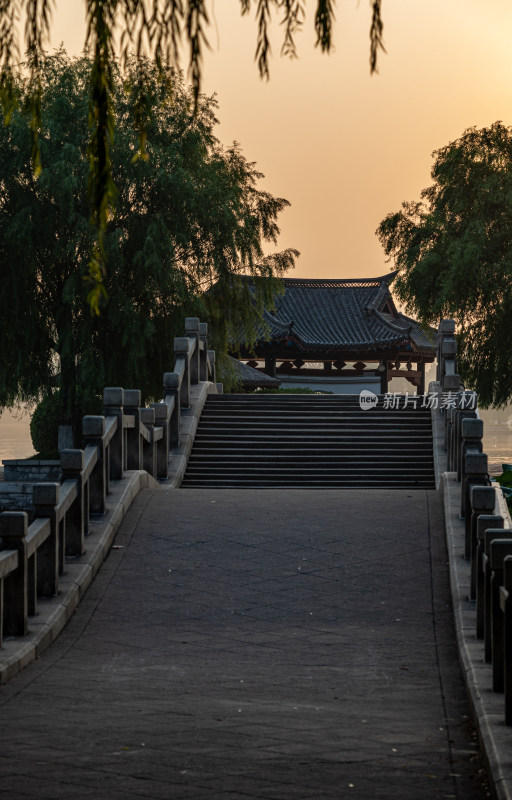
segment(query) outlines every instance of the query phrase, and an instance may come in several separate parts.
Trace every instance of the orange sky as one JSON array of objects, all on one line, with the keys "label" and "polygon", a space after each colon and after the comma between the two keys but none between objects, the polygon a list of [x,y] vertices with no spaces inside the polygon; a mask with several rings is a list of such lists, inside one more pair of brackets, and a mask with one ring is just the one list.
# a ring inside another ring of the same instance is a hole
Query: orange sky
[{"label": "orange sky", "polygon": [[[370,10],[368,0],[337,0],[334,55],[324,56],[314,49],[311,13],[303,33],[298,37],[299,61],[280,58],[281,30],[274,20],[271,82],[261,82],[253,59],[256,33],[255,16],[240,18],[240,0],[214,0],[210,38],[212,50],[205,59],[205,91],[217,93],[220,104],[218,136],[227,144],[236,138],[248,160],[255,161],[266,177],[260,186],[289,200],[292,206],[282,214],[279,248],[294,247],[302,252],[292,277],[345,277],[383,274],[389,270],[374,232],[383,216],[398,209],[402,201],[419,199],[419,191],[430,183],[431,152],[459,136],[466,127],[488,125],[498,119],[512,124],[512,3],[508,0],[383,0],[384,33],[387,55],[381,54],[379,75],[370,77],[368,63]],[[58,0],[53,29],[53,45],[63,40],[69,52],[80,52],[83,41],[83,0]]]}]

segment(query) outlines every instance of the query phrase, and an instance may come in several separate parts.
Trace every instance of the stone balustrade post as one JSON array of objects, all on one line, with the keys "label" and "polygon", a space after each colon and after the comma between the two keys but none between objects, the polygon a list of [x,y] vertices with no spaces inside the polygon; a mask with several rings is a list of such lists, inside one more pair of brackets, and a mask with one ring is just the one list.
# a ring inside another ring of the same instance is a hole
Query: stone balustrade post
[{"label": "stone balustrade post", "polygon": [[167,405],[164,401],[163,403],[153,403],[152,406],[155,412],[155,427],[163,427],[163,435],[161,439],[156,442],[156,471],[155,476],[160,480],[165,480],[168,476],[168,467],[170,443],[170,424],[168,420],[168,410]]},{"label": "stone balustrade post", "polygon": [[485,565],[484,557],[485,551],[485,535],[488,530],[491,534],[495,533],[497,538],[502,529],[504,529],[504,519],[499,515],[480,515],[477,520],[477,539],[478,543],[477,547],[476,564],[476,639],[484,639],[485,613],[485,583],[484,579]]},{"label": "stone balustrade post", "polygon": [[439,341],[438,350],[438,363],[437,378],[441,386],[443,392],[453,392],[460,390],[460,378],[456,370],[456,364],[457,342],[455,335],[455,321],[451,319],[443,319],[440,323],[438,330]]},{"label": "stone balustrade post", "polygon": [[97,447],[98,460],[90,476],[89,491],[90,513],[95,514],[102,515],[106,513],[106,496],[108,488],[108,483],[106,449],[104,444],[105,424],[105,418],[102,416],[84,416],[82,424],[83,426],[83,432],[84,446],[91,445]]},{"label": "stone balustrade post", "polygon": [[461,420],[461,439],[460,452],[457,477],[459,481],[463,481],[465,466],[465,461],[466,455],[470,450],[482,453],[483,451],[482,439],[483,435],[483,420],[473,417],[463,417]]},{"label": "stone balustrade post", "polygon": [[491,663],[492,659],[492,583],[491,548],[494,541],[499,540],[505,540],[512,543],[512,529],[502,528],[504,529],[486,529],[484,536],[484,553],[483,558],[484,580],[484,658],[486,663]]},{"label": "stone balustrade post", "polygon": [[494,539],[491,544],[490,558],[491,578],[491,654],[493,678],[492,687],[494,692],[504,692],[504,633],[503,618],[500,601],[500,589],[504,582],[504,563],[505,557],[512,556],[512,539]]},{"label": "stone balustrade post", "polygon": [[189,339],[184,337],[174,339],[174,352],[176,359],[176,363],[175,367],[178,372],[178,366],[183,365],[183,374],[180,387],[179,400],[180,406],[187,408],[190,406],[190,385],[191,387],[190,372],[189,343]]},{"label": "stone balustrade post", "polygon": [[504,560],[504,576],[503,580],[505,592],[504,605],[503,611],[504,617],[503,633],[504,639],[503,645],[504,653],[504,684],[505,706],[505,725],[512,726],[512,556],[506,556]]},{"label": "stone balustrade post", "polygon": [[155,423],[155,408],[142,408],[139,410],[140,416],[140,422],[148,428],[151,437],[149,443],[143,438],[143,469],[156,478],[157,473],[156,450],[156,444],[153,438],[153,431]]},{"label": "stone balustrade post", "polygon": [[169,447],[178,447],[180,443],[180,429],[181,413],[179,391],[179,376],[175,373],[164,373],[163,380],[164,385],[163,389],[164,399],[169,396],[174,397],[174,406],[170,420],[169,435]]},{"label": "stone balustrade post", "polygon": [[125,461],[126,469],[131,470],[142,470],[142,448],[140,438],[140,420],[139,409],[141,405],[141,394],[140,390],[128,390],[124,389],[124,415],[134,417],[134,427],[125,429]]},{"label": "stone balustrade post", "polygon": [[214,383],[216,382],[216,354],[215,350],[208,350],[208,359],[210,363],[210,367],[211,373],[209,380]]},{"label": "stone balustrade post", "polygon": [[[452,470],[457,472],[457,480],[461,481],[463,454],[462,456],[463,446],[463,424],[466,419],[477,419],[476,411],[465,409],[458,409],[455,415],[454,426],[455,432],[453,440],[453,463]],[[474,435],[478,428],[473,428],[466,426],[468,434],[467,438],[468,442],[465,449],[472,447],[481,450],[481,437],[479,438]]]},{"label": "stone balustrade post", "polygon": [[476,597],[476,561],[478,540],[477,537],[477,531],[478,521],[481,515],[491,515],[494,513],[496,501],[496,494],[495,489],[491,486],[479,486],[472,485],[470,489],[470,501],[471,513],[466,513],[465,522],[465,552],[464,557],[470,560],[471,575],[470,592],[469,599],[473,601]]},{"label": "stone balustrade post", "polygon": [[489,486],[487,455],[482,453],[475,449],[470,449],[466,451],[464,458],[464,468],[461,479],[461,518],[465,519],[466,515],[471,513],[470,496],[470,490],[472,485],[483,486]]},{"label": "stone balustrade post", "polygon": [[[26,537],[28,530],[28,516],[26,512],[2,512],[0,516],[0,533],[5,549],[18,551],[18,568],[12,573],[6,576],[3,581],[3,599],[4,607],[3,636],[25,636],[28,631],[28,596],[29,592],[28,579],[28,565]],[[3,621],[0,617],[0,625]]]},{"label": "stone balustrade post", "polygon": [[52,596],[57,594],[57,574],[63,574],[65,565],[65,556],[66,536],[65,519],[59,521],[56,510],[60,500],[60,485],[56,483],[39,483],[33,485],[32,490],[35,517],[49,518],[51,527],[51,534],[43,545],[39,548],[37,561],[39,593],[45,596]]},{"label": "stone balustrade post", "polygon": [[83,450],[74,449],[61,451],[62,481],[75,481],[77,489],[77,496],[67,513],[66,522],[66,554],[72,556],[82,555],[85,551],[85,533],[88,532],[89,522],[88,496],[84,489],[83,473],[84,467],[84,454]]},{"label": "stone balustrade post", "polygon": [[200,323],[199,328],[199,339],[201,343],[201,346],[199,358],[199,381],[208,381],[208,368],[207,364],[208,352],[207,346],[208,332],[208,327],[207,323]]},{"label": "stone balustrade post", "polygon": [[190,359],[189,363],[190,371],[190,381],[192,385],[196,385],[199,381],[200,367],[200,348],[199,344],[200,340],[200,322],[198,318],[191,318],[189,317],[185,319],[185,332],[186,338],[195,340],[195,347],[190,354]]},{"label": "stone balustrade post", "polygon": [[124,402],[124,392],[122,388],[118,387],[105,387],[103,393],[103,397],[104,413],[105,417],[114,416],[118,418],[118,426],[109,444],[110,452],[109,479],[115,480],[119,480],[123,478],[124,458],[124,435],[123,424]]}]

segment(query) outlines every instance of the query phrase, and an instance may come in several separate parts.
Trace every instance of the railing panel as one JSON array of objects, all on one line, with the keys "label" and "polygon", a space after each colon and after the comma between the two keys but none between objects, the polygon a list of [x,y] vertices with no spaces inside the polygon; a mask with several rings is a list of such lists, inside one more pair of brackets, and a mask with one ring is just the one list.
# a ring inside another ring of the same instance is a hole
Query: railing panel
[{"label": "railing panel", "polygon": [[[97,459],[89,479],[89,509],[91,514],[103,515],[106,511],[107,478],[108,454],[105,444],[105,438],[106,422],[103,416],[84,416],[83,421],[83,430],[84,446],[86,450],[90,446],[95,447],[97,452]],[[117,426],[117,418],[111,418],[115,422]],[[109,430],[112,430],[112,425],[109,425]]]},{"label": "railing panel", "polygon": [[0,535],[7,550],[16,551],[18,559],[18,568],[7,575],[3,580],[4,607],[3,612],[3,636],[22,636],[26,634],[28,629],[28,573],[26,536],[28,529],[28,515],[24,512],[2,512],[0,516]]},{"label": "railing panel", "polygon": [[[110,458],[109,477],[114,480],[118,480],[122,478],[125,460],[124,455],[124,448],[125,438],[123,422],[124,406],[124,390],[120,387],[105,387],[103,393],[104,412],[106,419],[105,444],[110,446]],[[115,431],[110,435],[109,421],[113,418],[117,419],[117,423]]]},{"label": "railing panel", "polygon": [[156,477],[156,448],[153,431],[155,422],[155,408],[140,408],[141,420],[141,432],[144,428],[143,457],[143,468],[151,475]]},{"label": "railing panel", "polygon": [[75,493],[68,510],[63,508],[61,499],[60,513],[66,513],[66,555],[79,556],[85,551],[84,537],[88,527],[88,502],[86,489],[85,466],[85,453],[81,450],[68,450],[61,453],[61,461],[63,481],[62,490],[66,485],[71,484],[75,486]]},{"label": "railing panel", "polygon": [[4,618],[4,587],[3,583],[4,579],[17,570],[19,559],[17,550],[6,550],[0,552],[0,647],[2,646],[3,640]]},{"label": "railing panel", "polygon": [[37,580],[43,584],[41,594],[52,596],[58,593],[58,575],[64,573],[65,553],[65,531],[61,528],[57,510],[60,499],[60,485],[55,483],[41,483],[33,486],[33,502],[36,517],[49,518],[51,526],[51,534],[41,548],[38,557],[38,569],[40,573]]},{"label": "railing panel", "polygon": [[169,443],[170,447],[178,447],[180,443],[180,433],[181,411],[179,398],[180,392],[180,377],[175,373],[165,373],[163,377],[163,387],[164,401],[170,408],[172,402],[172,411],[170,420],[169,435]]}]

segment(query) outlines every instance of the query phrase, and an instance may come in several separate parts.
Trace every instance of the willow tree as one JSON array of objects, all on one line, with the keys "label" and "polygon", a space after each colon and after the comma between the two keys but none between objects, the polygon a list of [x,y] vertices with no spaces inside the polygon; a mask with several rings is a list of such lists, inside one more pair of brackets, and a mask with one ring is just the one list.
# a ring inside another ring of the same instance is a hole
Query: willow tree
[{"label": "willow tree", "polygon": [[502,406],[512,398],[512,128],[498,122],[487,128],[466,130],[460,138],[437,151],[432,171],[433,184],[422,192],[420,202],[403,203],[401,211],[388,215],[380,224],[377,234],[388,256],[392,258],[399,273],[394,283],[395,293],[425,323],[436,323],[443,317],[454,317],[457,323],[460,355],[459,371],[466,386],[478,391],[480,404]]},{"label": "willow tree", "polygon": [[[112,151],[115,125],[114,100],[116,89],[116,63],[126,70],[132,53],[140,59],[142,53],[153,58],[161,71],[166,67],[179,68],[181,51],[186,50],[196,112],[198,108],[201,83],[203,50],[208,46],[207,32],[210,22],[207,10],[207,0],[83,0],[87,20],[86,45],[92,54],[87,81],[89,100],[89,192],[90,212],[97,234],[88,267],[90,290],[88,298],[92,309],[99,313],[101,297],[106,294],[103,279],[107,257],[105,242],[108,221],[116,207],[116,186],[112,169]],[[33,168],[36,177],[45,163],[39,144],[41,132],[41,110],[44,104],[42,66],[44,62],[44,48],[49,38],[54,0],[6,0],[0,3],[0,101],[7,117],[18,100],[11,67],[20,60],[20,46],[17,36],[19,19],[25,20],[25,44],[29,57],[29,80],[25,100],[29,110]],[[256,57],[260,76],[269,78],[269,30],[272,11],[277,12],[284,30],[282,52],[289,57],[296,56],[295,35],[303,24],[307,0],[239,0],[242,14],[248,14],[255,5],[257,26]],[[310,0],[315,9],[314,20],[316,43],[324,53],[331,50],[335,0]],[[380,0],[370,0],[371,15],[370,34],[370,70],[376,71],[378,49],[384,49]],[[132,120],[139,132],[139,152],[143,155],[148,132],[144,113],[140,113],[150,97],[143,92],[140,102],[132,107]]]},{"label": "willow tree", "polygon": [[[112,77],[116,134],[111,153],[111,172],[117,189],[116,214],[108,219],[103,244],[110,268],[105,279],[107,314],[91,315],[86,303],[88,288],[84,276],[95,234],[88,216],[88,80],[92,63],[86,58],[70,60],[62,50],[40,65],[42,112],[39,147],[46,166],[36,180],[32,170],[30,134],[22,110],[14,110],[9,126],[0,125],[0,271],[3,279],[0,297],[0,407],[23,401],[34,401],[60,385],[65,420],[70,422],[82,396],[98,394],[105,384],[141,388],[147,398],[160,396],[162,373],[172,367],[172,338],[180,333],[185,315],[211,316],[220,346],[229,338],[228,321],[250,341],[258,326],[258,313],[276,288],[276,277],[293,265],[296,251],[288,250],[264,257],[263,242],[277,241],[277,216],[288,203],[257,188],[261,176],[236,145],[224,149],[214,135],[216,104],[213,99],[199,96],[195,115],[193,96],[177,74],[163,73],[146,61],[129,63],[125,77]],[[142,114],[147,135],[143,156],[130,120]],[[19,75],[14,84],[22,107],[28,83]],[[213,297],[222,294],[222,315],[215,315]],[[251,294],[242,273],[253,277]]]}]

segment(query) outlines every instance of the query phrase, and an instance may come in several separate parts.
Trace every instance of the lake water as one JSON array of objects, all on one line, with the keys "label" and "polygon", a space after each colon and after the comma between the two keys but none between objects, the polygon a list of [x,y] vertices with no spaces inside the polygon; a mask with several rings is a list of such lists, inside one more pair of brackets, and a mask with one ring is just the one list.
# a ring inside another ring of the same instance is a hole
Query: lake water
[{"label": "lake water", "polygon": [[13,413],[6,409],[0,417],[0,465],[3,459],[22,458],[26,458],[34,454],[34,449],[32,445],[29,428],[30,422],[30,415],[26,412],[17,412]]},{"label": "lake water", "polygon": [[[29,428],[30,420],[30,413],[15,413],[5,410],[0,417],[0,466],[3,459],[26,458],[34,454],[34,449],[31,441]],[[493,423],[492,419],[484,419],[484,451],[488,454],[489,474],[494,475],[500,474],[502,470],[502,463],[512,462],[512,432],[503,421]],[[484,412],[485,418],[493,412]]]}]

